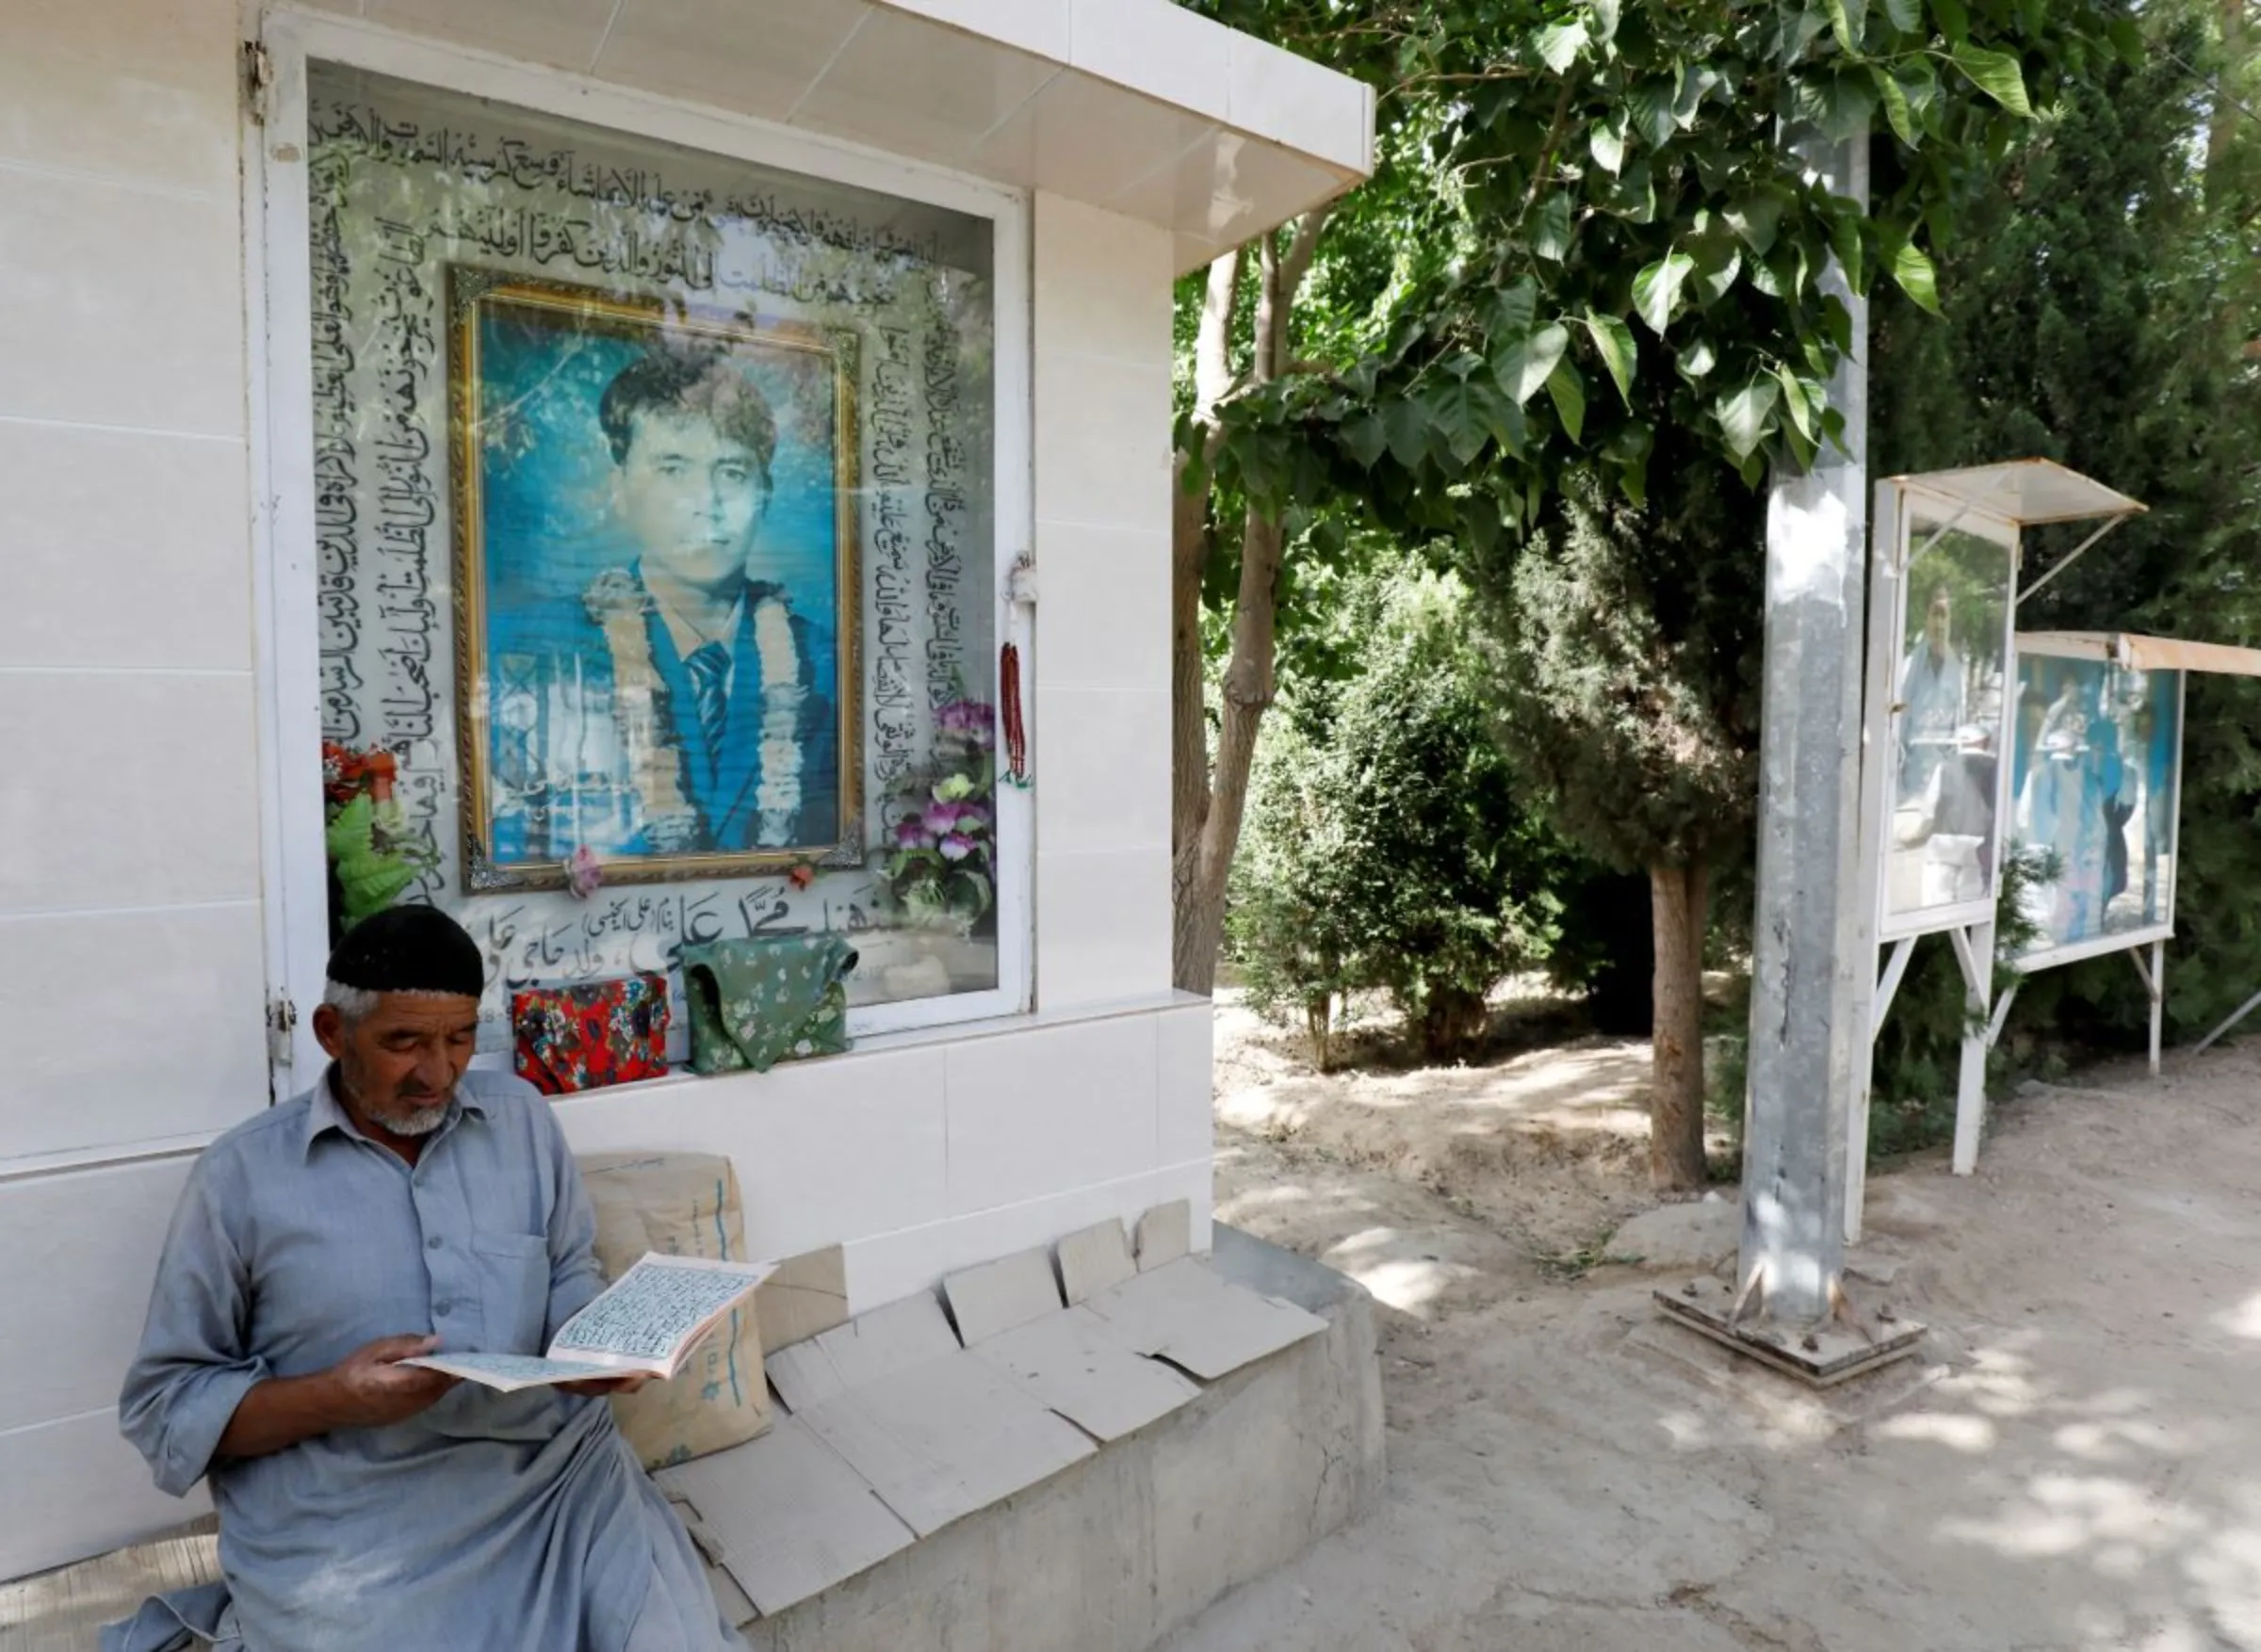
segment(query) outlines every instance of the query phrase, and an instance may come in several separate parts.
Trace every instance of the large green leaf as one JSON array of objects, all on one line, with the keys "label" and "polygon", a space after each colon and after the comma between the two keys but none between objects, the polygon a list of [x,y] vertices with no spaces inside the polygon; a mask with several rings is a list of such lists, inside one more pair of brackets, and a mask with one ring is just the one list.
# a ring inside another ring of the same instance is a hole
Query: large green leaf
[{"label": "large green leaf", "polygon": [[1340,429],[1340,438],[1343,445],[1362,468],[1371,469],[1382,455],[1387,445],[1387,435],[1382,420],[1373,413],[1366,413],[1345,422]]},{"label": "large green leaf", "polygon": [[1783,404],[1796,429],[1811,442],[1814,435],[1814,413],[1805,387],[1788,366],[1779,366],[1776,370],[1776,379],[1781,389]]},{"label": "large green leaf", "polygon": [[1581,50],[1587,43],[1587,30],[1584,20],[1573,20],[1540,29],[1535,39],[1535,46],[1541,58],[1549,68],[1558,73],[1566,73],[1576,60]]},{"label": "large green leaf", "polygon": [[1380,411],[1389,454],[1401,466],[1408,470],[1418,468],[1428,455],[1431,426],[1430,415],[1419,400],[1407,397],[1385,404]]},{"label": "large green leaf", "polygon": [[1920,141],[1907,92],[1895,76],[1881,65],[1875,65],[1873,73],[1889,124],[1898,140],[1911,149],[1917,147]]},{"label": "large green leaf", "polygon": [[1495,346],[1502,341],[1520,339],[1528,334],[1535,323],[1537,311],[1537,284],[1526,276],[1508,286],[1498,289],[1492,294],[1488,320],[1489,332]]},{"label": "large green leaf", "polygon": [[1603,316],[1589,309],[1584,320],[1605,367],[1627,407],[1631,408],[1631,388],[1637,363],[1637,346],[1632,329],[1618,317]]},{"label": "large green leaf", "polygon": [[1565,354],[1547,381],[1547,387],[1565,429],[1574,442],[1582,440],[1586,400],[1583,378],[1572,361]]},{"label": "large green leaf", "polygon": [[1570,244],[1572,222],[1571,198],[1568,192],[1558,191],[1548,197],[1532,216],[1530,235],[1532,251],[1537,257],[1558,263],[1566,257]]},{"label": "large green leaf", "polygon": [[1885,12],[1893,26],[1903,33],[1913,33],[1921,27],[1922,10],[1920,0],[1883,0]]},{"label": "large green leaf", "polygon": [[2033,112],[2018,59],[2012,55],[1966,43],[1955,47],[1952,60],[1973,85],[2020,118],[2030,118]]},{"label": "large green leaf", "polygon": [[1566,328],[1557,323],[1537,331],[1498,359],[1494,370],[1497,383],[1520,409],[1548,381],[1566,353],[1570,337]]},{"label": "large green leaf", "polygon": [[1635,308],[1642,320],[1660,336],[1666,332],[1684,282],[1695,267],[1695,258],[1684,252],[1676,251],[1644,267],[1634,279],[1632,291]]},{"label": "large green leaf", "polygon": [[1440,438],[1452,457],[1463,469],[1474,461],[1489,439],[1488,422],[1476,388],[1465,378],[1448,377],[1423,398],[1430,415],[1435,435]]},{"label": "large green leaf", "polygon": [[1763,257],[1770,251],[1778,235],[1779,228],[1788,199],[1786,193],[1775,188],[1747,196],[1732,204],[1725,214],[1726,221],[1754,252]]},{"label": "large green leaf", "polygon": [[1772,378],[1758,380],[1717,400],[1714,411],[1732,453],[1739,462],[1746,462],[1755,454],[1769,433],[1774,412],[1781,394],[1780,386]]},{"label": "large green leaf", "polygon": [[1628,101],[1633,128],[1652,148],[1660,148],[1669,141],[1681,123],[1675,110],[1677,85],[1671,82],[1651,81],[1635,88]]},{"label": "large green leaf", "polygon": [[1625,141],[1623,132],[1607,125],[1596,125],[1588,133],[1588,148],[1596,165],[1614,176],[1620,172],[1624,162]]},{"label": "large green leaf", "polygon": [[1911,241],[1901,245],[1893,254],[1891,267],[1895,281],[1911,299],[1924,309],[1935,315],[1941,313],[1935,267],[1928,255]]},{"label": "large green leaf", "polygon": [[1966,41],[1969,30],[1969,14],[1963,0],[1930,0],[1930,8],[1934,20],[1951,46],[1960,47]]}]

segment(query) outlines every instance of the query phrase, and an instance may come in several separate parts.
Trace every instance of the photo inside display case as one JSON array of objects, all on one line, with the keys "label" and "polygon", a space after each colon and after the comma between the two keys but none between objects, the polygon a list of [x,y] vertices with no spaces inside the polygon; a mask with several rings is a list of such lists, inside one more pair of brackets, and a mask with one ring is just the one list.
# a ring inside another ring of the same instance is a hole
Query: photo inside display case
[{"label": "photo inside display case", "polygon": [[1902,577],[1902,641],[1895,671],[1884,899],[1886,922],[1906,933],[1921,930],[1926,915],[1993,899],[1996,890],[2012,557],[2008,546],[1993,539],[1928,521],[1918,512],[1910,523],[1911,557]]},{"label": "photo inside display case", "polygon": [[667,968],[686,944],[828,930],[854,936],[852,1006],[934,997],[999,984],[994,223],[989,219],[344,69],[314,65],[309,85],[316,511],[333,925],[387,899],[431,899],[466,923],[493,964],[484,1047],[502,1047],[511,992]]},{"label": "photo inside display case", "polygon": [[2141,937],[2163,933],[2172,926],[2181,739],[2182,672],[2127,671],[2106,660],[2021,653],[2014,752],[2012,840],[2023,849],[2044,853],[2055,875],[2029,883],[2021,893],[2021,910],[2038,932],[2027,953],[2037,958],[2116,935]]}]

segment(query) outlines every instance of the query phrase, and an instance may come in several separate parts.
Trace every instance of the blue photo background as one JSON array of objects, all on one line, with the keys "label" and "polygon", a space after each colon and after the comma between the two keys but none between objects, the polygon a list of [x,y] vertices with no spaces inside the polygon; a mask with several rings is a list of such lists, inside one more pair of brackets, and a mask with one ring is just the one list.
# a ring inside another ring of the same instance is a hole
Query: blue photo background
[{"label": "blue photo background", "polygon": [[[482,520],[485,597],[490,616],[575,599],[599,572],[633,561],[637,550],[613,519],[610,494],[614,462],[598,420],[598,403],[613,377],[657,337],[579,326],[565,313],[487,303],[480,309]],[[768,513],[756,540],[748,576],[784,585],[794,610],[830,638],[838,631],[834,357],[748,341],[733,352],[773,405],[780,429]]]}]

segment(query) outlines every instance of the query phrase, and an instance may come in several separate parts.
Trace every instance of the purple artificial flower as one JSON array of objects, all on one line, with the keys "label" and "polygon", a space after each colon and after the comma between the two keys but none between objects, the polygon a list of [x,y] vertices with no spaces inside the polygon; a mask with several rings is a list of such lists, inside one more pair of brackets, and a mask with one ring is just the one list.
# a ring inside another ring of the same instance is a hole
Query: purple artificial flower
[{"label": "purple artificial flower", "polygon": [[937,840],[955,832],[961,817],[961,804],[938,802],[928,805],[922,819],[923,830]]},{"label": "purple artificial flower", "polygon": [[925,829],[920,817],[910,817],[897,825],[895,836],[898,847],[906,850],[933,848],[935,839]]},{"label": "purple artificial flower", "polygon": [[965,860],[974,852],[976,846],[972,839],[959,833],[953,832],[942,837],[938,846],[944,859],[954,863]]},{"label": "purple artificial flower", "polygon": [[992,812],[988,805],[979,802],[968,802],[958,805],[957,829],[963,834],[984,834],[989,831],[993,823]]},{"label": "purple artificial flower", "polygon": [[988,705],[969,699],[961,699],[944,705],[935,712],[935,726],[940,733],[973,737],[978,741],[984,736],[993,737],[994,709]]}]

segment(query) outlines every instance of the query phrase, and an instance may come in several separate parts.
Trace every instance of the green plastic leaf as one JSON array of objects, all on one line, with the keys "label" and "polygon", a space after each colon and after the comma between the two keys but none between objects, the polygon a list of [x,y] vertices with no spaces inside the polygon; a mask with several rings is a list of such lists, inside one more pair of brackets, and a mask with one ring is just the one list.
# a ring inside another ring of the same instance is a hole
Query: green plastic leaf
[{"label": "green plastic leaf", "polygon": [[2019,62],[2014,56],[1965,43],[1955,47],[1952,60],[1975,87],[2020,118],[2030,118],[2033,112]]},{"label": "green plastic leaf", "polygon": [[1553,262],[1561,262],[1566,258],[1570,245],[1572,223],[1571,201],[1568,192],[1556,192],[1542,202],[1532,219],[1531,243],[1534,255]]},{"label": "green plastic leaf", "polygon": [[1895,251],[1892,261],[1892,273],[1895,282],[1908,296],[1922,308],[1935,315],[1942,313],[1937,293],[1936,271],[1931,260],[1920,248],[1910,242],[1902,245]]},{"label": "green plastic leaf", "polygon": [[1627,407],[1631,408],[1631,385],[1637,363],[1637,345],[1631,328],[1619,318],[1602,316],[1589,309],[1585,318],[1585,323],[1605,367]]},{"label": "green plastic leaf", "polygon": [[1553,324],[1537,332],[1501,357],[1495,365],[1495,378],[1501,389],[1519,408],[1526,404],[1549,380],[1568,349],[1569,331],[1560,324]]},{"label": "green plastic leaf", "polygon": [[1734,393],[1719,398],[1714,411],[1732,451],[1739,464],[1747,464],[1762,445],[1769,431],[1781,392],[1778,383],[1770,378],[1752,381]]},{"label": "green plastic leaf", "polygon": [[1963,0],[1930,0],[1930,8],[1933,17],[1951,47],[1960,47],[1967,39],[1969,28],[1968,11]]},{"label": "green plastic leaf", "polygon": [[1625,146],[1623,134],[1605,125],[1597,125],[1590,131],[1588,139],[1589,151],[1597,166],[1614,176],[1622,170]]},{"label": "green plastic leaf", "polygon": [[1642,269],[1635,278],[1632,290],[1636,310],[1643,321],[1660,336],[1666,332],[1686,278],[1695,267],[1695,258],[1684,252],[1674,252]]},{"label": "green plastic leaf", "polygon": [[1913,115],[1906,90],[1893,75],[1881,66],[1875,66],[1873,72],[1887,120],[1895,137],[1906,146],[1913,148],[1919,145],[1919,136],[1915,126]]},{"label": "green plastic leaf", "polygon": [[1559,362],[1547,381],[1547,387],[1565,429],[1573,441],[1582,441],[1586,401],[1583,377],[1567,354]]},{"label": "green plastic leaf", "polygon": [[1549,68],[1558,73],[1567,72],[1576,60],[1580,51],[1587,42],[1587,29],[1583,20],[1574,20],[1541,29],[1536,37],[1535,45],[1541,58]]}]

